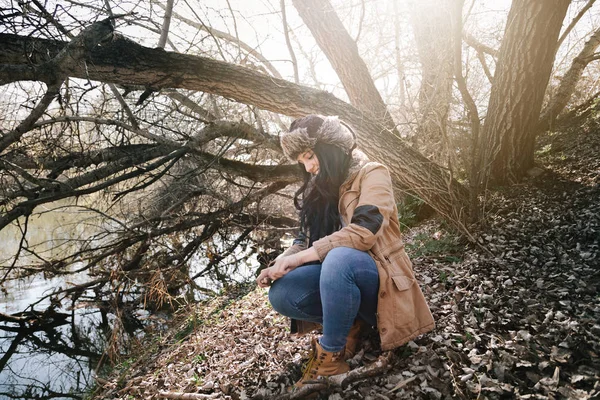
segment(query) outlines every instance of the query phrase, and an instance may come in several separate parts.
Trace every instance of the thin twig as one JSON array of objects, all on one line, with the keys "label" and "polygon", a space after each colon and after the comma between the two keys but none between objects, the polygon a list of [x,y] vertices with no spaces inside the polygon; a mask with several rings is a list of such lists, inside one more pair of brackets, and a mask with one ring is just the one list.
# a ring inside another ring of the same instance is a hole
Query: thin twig
[{"label": "thin twig", "polygon": [[285,0],[280,0],[280,4],[282,15],[283,29],[286,42],[292,63],[294,74],[294,79],[295,83],[299,83],[299,73],[298,69],[297,60],[290,40],[289,33],[289,29],[287,21],[285,4]]}]

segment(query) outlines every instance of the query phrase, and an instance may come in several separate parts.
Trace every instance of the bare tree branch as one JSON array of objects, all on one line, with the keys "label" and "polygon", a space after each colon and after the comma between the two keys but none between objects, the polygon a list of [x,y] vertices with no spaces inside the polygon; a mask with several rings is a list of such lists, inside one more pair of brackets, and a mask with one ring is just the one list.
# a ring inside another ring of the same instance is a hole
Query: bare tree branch
[{"label": "bare tree branch", "polygon": [[592,6],[595,2],[595,0],[589,0],[571,22],[567,28],[566,28],[558,39],[556,48],[558,49],[562,44],[565,39],[575,26],[580,20],[583,16]]},{"label": "bare tree branch", "polygon": [[19,203],[0,217],[0,230],[19,217],[28,215],[39,205],[70,197],[79,196],[96,192],[111,186],[117,183],[142,175],[148,171],[159,167],[174,157],[180,157],[187,152],[187,149],[183,148],[172,152],[153,163],[147,165],[143,168],[137,168],[132,171],[123,173],[113,178],[83,189],[76,190],[77,188],[99,182],[111,176],[132,168],[146,161],[153,159],[155,155],[151,152],[140,154],[135,154],[130,157],[116,161],[116,162],[72,178],[64,182],[57,182],[52,189],[30,190],[19,193],[19,196],[27,197],[28,199]]},{"label": "bare tree branch", "polygon": [[400,106],[404,109],[406,102],[406,79],[403,62],[400,52],[400,17],[398,7],[398,2],[394,0],[393,4],[394,10],[394,19],[395,37],[394,35],[395,45],[396,65],[398,77],[399,86],[398,93],[399,91]]},{"label": "bare tree branch", "polygon": [[480,62],[481,65],[487,78],[490,83],[493,83],[493,76],[487,64],[484,53],[480,51],[477,51],[477,57]]},{"label": "bare tree branch", "polygon": [[161,30],[161,35],[157,47],[165,49],[164,48],[167,41],[173,8],[173,0],[167,0],[167,4],[164,8],[165,10],[165,14],[163,20],[163,24]]},{"label": "bare tree branch", "polygon": [[295,53],[291,44],[290,37],[288,32],[289,28],[287,21],[286,13],[285,0],[280,0],[280,6],[282,14],[283,31],[290,56],[294,72],[294,82],[298,84],[300,83],[299,76],[298,67],[296,58]]},{"label": "bare tree branch", "polygon": [[200,105],[181,93],[180,93],[173,89],[165,89],[160,92],[165,94],[169,97],[178,102],[207,122],[212,122],[218,119],[215,115],[208,110],[200,106]]},{"label": "bare tree branch", "polygon": [[541,114],[538,130],[543,131],[551,128],[559,114],[562,112],[570,100],[583,73],[588,64],[594,59],[594,54],[600,45],[600,28],[595,31],[577,56],[573,60],[569,69],[562,78],[559,86],[555,93]]},{"label": "bare tree branch", "polygon": [[475,49],[479,52],[486,53],[496,58],[498,54],[498,51],[480,42],[474,37],[468,33],[464,32],[463,34],[463,38],[468,45]]},{"label": "bare tree branch", "polygon": [[11,145],[20,140],[23,134],[32,129],[35,123],[43,114],[51,103],[59,93],[63,80],[62,80],[57,83],[49,84],[46,92],[40,101],[32,111],[27,118],[26,118],[12,131],[0,137],[0,154]]},{"label": "bare tree branch", "polygon": [[[265,65],[268,71],[276,78],[282,78],[278,70],[273,66],[271,62],[267,59],[259,52],[238,38],[227,33],[211,27],[209,27],[204,24],[196,22],[177,13],[176,11],[171,14],[177,19],[191,26],[209,33],[215,37],[228,41],[238,46],[252,56]],[[153,4],[156,4],[163,8],[165,7],[160,1],[152,0]]]}]

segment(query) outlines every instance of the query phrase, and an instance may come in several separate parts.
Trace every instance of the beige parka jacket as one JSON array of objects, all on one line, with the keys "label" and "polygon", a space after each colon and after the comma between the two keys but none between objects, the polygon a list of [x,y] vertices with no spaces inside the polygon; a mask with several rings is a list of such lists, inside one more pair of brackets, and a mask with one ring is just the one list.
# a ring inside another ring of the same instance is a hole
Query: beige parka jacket
[{"label": "beige parka jacket", "polygon": [[[386,351],[401,346],[417,336],[433,329],[435,325],[433,318],[423,294],[415,278],[411,262],[405,251],[400,231],[395,200],[389,171],[384,165],[374,162],[369,162],[361,151],[353,150],[353,161],[348,177],[340,189],[339,211],[343,222],[343,228],[314,242],[313,246],[322,262],[330,250],[336,247],[349,247],[368,252],[376,262],[379,275],[379,293],[377,313],[377,328],[380,334],[382,350]],[[297,242],[283,254],[288,255],[304,249],[307,245]],[[303,333],[302,324],[294,324],[299,332]]]}]

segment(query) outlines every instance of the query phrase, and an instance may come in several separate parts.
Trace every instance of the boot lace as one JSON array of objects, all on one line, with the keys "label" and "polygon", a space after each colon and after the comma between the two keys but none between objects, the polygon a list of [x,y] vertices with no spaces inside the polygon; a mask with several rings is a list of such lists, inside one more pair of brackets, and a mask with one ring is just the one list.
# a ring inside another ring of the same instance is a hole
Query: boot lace
[{"label": "boot lace", "polygon": [[317,352],[314,343],[313,343],[310,350],[309,354],[309,358],[307,362],[302,366],[301,370],[302,374],[302,379],[300,380],[305,380],[311,376],[311,371],[317,370],[320,363],[317,356]]}]

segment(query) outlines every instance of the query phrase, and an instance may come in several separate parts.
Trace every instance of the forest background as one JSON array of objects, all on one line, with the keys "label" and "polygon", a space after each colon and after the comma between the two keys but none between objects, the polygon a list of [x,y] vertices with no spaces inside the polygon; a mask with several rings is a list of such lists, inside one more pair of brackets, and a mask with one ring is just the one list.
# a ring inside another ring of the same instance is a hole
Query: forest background
[{"label": "forest background", "polygon": [[[68,318],[76,326],[74,312],[64,314],[64,306],[99,309],[110,334],[100,354],[117,359],[128,339],[125,332],[139,307],[155,312],[213,296],[234,282],[251,279],[259,264],[263,265],[281,251],[281,236],[292,237],[298,225],[291,199],[300,176],[298,167],[283,158],[277,137],[293,118],[312,113],[339,116],[356,129],[358,145],[372,160],[384,162],[390,169],[404,222],[434,214],[473,245],[483,246],[478,229],[494,216],[489,201],[499,190],[519,190],[524,179],[544,173],[537,163],[549,148],[536,147],[536,141],[596,115],[599,85],[600,10],[594,0],[434,1],[321,1],[311,0],[234,2],[155,1],[2,1],[0,44],[1,123],[0,150],[0,236],[3,241],[0,274],[5,296],[10,297],[11,284],[34,276],[65,281],[17,312],[0,314],[3,322],[24,328]],[[50,238],[33,236],[37,226],[53,225]],[[0,364],[4,369],[12,353],[7,350]],[[9,347],[14,350],[23,338],[16,336]]]}]

